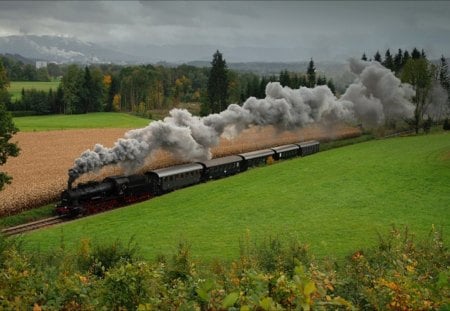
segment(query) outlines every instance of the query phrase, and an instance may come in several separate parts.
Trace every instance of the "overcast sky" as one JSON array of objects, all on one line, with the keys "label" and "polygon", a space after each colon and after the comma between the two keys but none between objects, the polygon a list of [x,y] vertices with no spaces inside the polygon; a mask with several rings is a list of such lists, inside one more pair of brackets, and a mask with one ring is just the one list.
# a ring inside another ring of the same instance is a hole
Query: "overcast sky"
[{"label": "overcast sky", "polygon": [[0,36],[24,34],[72,36],[85,41],[103,44],[123,52],[132,52],[151,45],[162,46],[166,45],[181,46],[186,45],[249,49],[253,51],[260,49],[267,61],[304,61],[312,57],[316,60],[345,60],[350,57],[360,57],[365,50],[370,58],[378,49],[384,52],[388,47],[395,51],[399,48],[410,49],[415,46],[424,49],[430,57],[436,58],[443,54],[450,57],[450,2],[420,1],[370,1],[326,1],[322,2],[292,1],[137,1],[29,1],[0,1]]}]

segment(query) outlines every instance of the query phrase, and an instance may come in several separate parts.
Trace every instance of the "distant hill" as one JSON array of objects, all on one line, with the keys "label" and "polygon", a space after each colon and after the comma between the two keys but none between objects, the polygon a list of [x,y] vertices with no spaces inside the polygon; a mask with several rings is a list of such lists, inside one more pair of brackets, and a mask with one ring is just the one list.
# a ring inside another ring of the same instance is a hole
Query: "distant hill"
[{"label": "distant hill", "polygon": [[59,63],[109,63],[107,62],[123,63],[127,60],[132,60],[134,57],[130,55],[108,49],[96,44],[79,40],[75,38],[71,38],[58,36],[46,36],[25,35],[21,36],[14,36],[0,37],[0,54],[19,54],[26,58],[37,60],[53,61]]}]

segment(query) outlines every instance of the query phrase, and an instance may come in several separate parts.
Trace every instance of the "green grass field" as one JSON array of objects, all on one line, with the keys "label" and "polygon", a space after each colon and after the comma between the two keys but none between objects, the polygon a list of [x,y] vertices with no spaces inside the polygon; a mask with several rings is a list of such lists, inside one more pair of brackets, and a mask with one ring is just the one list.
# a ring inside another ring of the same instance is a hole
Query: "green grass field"
[{"label": "green grass field", "polygon": [[291,160],[252,170],[233,177],[188,188],[132,206],[93,216],[28,234],[23,237],[27,249],[43,251],[59,247],[62,240],[68,248],[78,247],[81,239],[90,239],[98,243],[109,242],[119,239],[127,241],[133,236],[139,243],[144,258],[152,258],[159,254],[173,254],[179,241],[186,241],[191,244],[193,255],[207,259],[217,258],[226,259],[236,258],[239,252],[239,241],[249,234],[252,241],[270,237],[292,237],[310,245],[311,252],[319,257],[330,256],[341,258],[353,251],[375,245],[378,231],[384,234],[393,225],[406,226],[420,237],[426,236],[433,225],[444,230],[444,236],[448,241],[450,226],[450,133],[443,133],[424,136],[398,138],[372,141],[322,152],[309,157]]},{"label": "green grass field", "polygon": [[8,91],[12,96],[11,100],[13,101],[21,99],[21,93],[22,89],[28,90],[31,89],[41,90],[48,91],[49,89],[53,89],[53,91],[56,91],[60,83],[59,81],[46,82],[28,81],[12,81],[14,82],[10,82],[10,87],[9,85]]},{"label": "green grass field", "polygon": [[26,132],[33,131],[43,131],[69,129],[94,128],[134,128],[143,127],[149,124],[150,120],[123,113],[102,112],[104,113],[95,113],[72,115],[56,115],[36,116],[20,117],[14,118],[14,122],[20,131]]}]

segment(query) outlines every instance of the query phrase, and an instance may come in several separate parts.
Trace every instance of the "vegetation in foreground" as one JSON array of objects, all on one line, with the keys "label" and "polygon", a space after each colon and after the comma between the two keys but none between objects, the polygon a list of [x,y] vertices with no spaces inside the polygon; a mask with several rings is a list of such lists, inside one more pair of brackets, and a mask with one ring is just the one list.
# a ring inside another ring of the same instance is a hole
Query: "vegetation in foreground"
[{"label": "vegetation in foreground", "polygon": [[393,227],[388,234],[379,236],[376,246],[352,252],[343,262],[317,261],[309,254],[307,246],[294,240],[289,241],[269,238],[256,245],[247,235],[241,240],[239,257],[228,264],[217,258],[209,264],[191,258],[189,244],[181,243],[173,256],[160,255],[156,261],[140,261],[138,245],[131,240],[128,244],[117,242],[110,244],[94,244],[87,240],[81,240],[77,251],[72,251],[61,240],[59,249],[51,254],[35,253],[31,255],[23,251],[19,240],[7,240],[0,238],[0,308],[7,310],[116,310],[328,310],[447,310],[450,306],[450,254],[439,231],[433,228],[427,238],[419,241],[406,229],[397,229]]},{"label": "vegetation in foreground", "polygon": [[59,115],[37,116],[20,117],[14,118],[14,122],[21,132],[33,131],[44,131],[51,130],[72,129],[95,128],[137,128],[146,126],[149,124],[150,120],[124,113],[101,112],[99,113],[95,113],[76,115]]},{"label": "vegetation in foreground", "polygon": [[433,135],[377,140],[322,152],[309,157],[284,161],[262,168],[254,169],[236,176],[191,187],[135,205],[82,219],[62,225],[30,233],[25,236],[29,249],[52,250],[62,237],[71,248],[82,238],[95,239],[106,244],[113,242],[116,238],[128,238],[134,235],[142,246],[142,253],[148,260],[160,253],[171,253],[174,240],[186,239],[191,242],[193,255],[207,260],[219,257],[228,260],[236,257],[239,251],[235,243],[248,229],[253,236],[259,238],[270,232],[274,235],[296,237],[311,245],[311,252],[318,257],[333,256],[342,258],[354,249],[375,244],[374,232],[386,230],[391,224],[407,225],[420,236],[426,235],[431,225],[442,226],[446,231],[450,226],[448,204],[450,197],[448,190],[450,179],[449,161],[450,141],[446,133]]}]

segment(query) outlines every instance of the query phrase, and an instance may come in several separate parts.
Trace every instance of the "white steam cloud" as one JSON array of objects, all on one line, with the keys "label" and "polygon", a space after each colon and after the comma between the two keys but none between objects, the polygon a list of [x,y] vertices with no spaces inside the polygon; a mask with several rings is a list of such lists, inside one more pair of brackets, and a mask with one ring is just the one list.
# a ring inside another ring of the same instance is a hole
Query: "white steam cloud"
[{"label": "white steam cloud", "polygon": [[319,86],[312,88],[293,89],[281,86],[277,81],[266,85],[266,95],[265,99],[248,98],[242,106],[232,104],[224,111],[201,118],[191,115],[188,111],[174,108],[164,120],[150,123],[147,127],[127,132],[124,138],[118,140],[111,149],[98,144],[91,150],[87,150],[76,160],[73,168],[69,170],[69,185],[81,174],[98,170],[107,165],[119,164],[129,170],[134,170],[143,164],[145,159],[158,149],[163,149],[170,152],[178,158],[187,161],[201,161],[211,158],[210,148],[218,145],[220,136],[234,137],[251,126],[266,126],[271,125],[282,131],[300,128],[312,123],[322,121],[341,121],[361,123],[365,127],[374,127],[382,124],[388,119],[393,120],[412,117],[414,108],[410,100],[415,95],[411,86],[401,83],[392,72],[376,62],[367,62],[351,59],[350,68],[358,77],[338,100],[327,86]]}]

